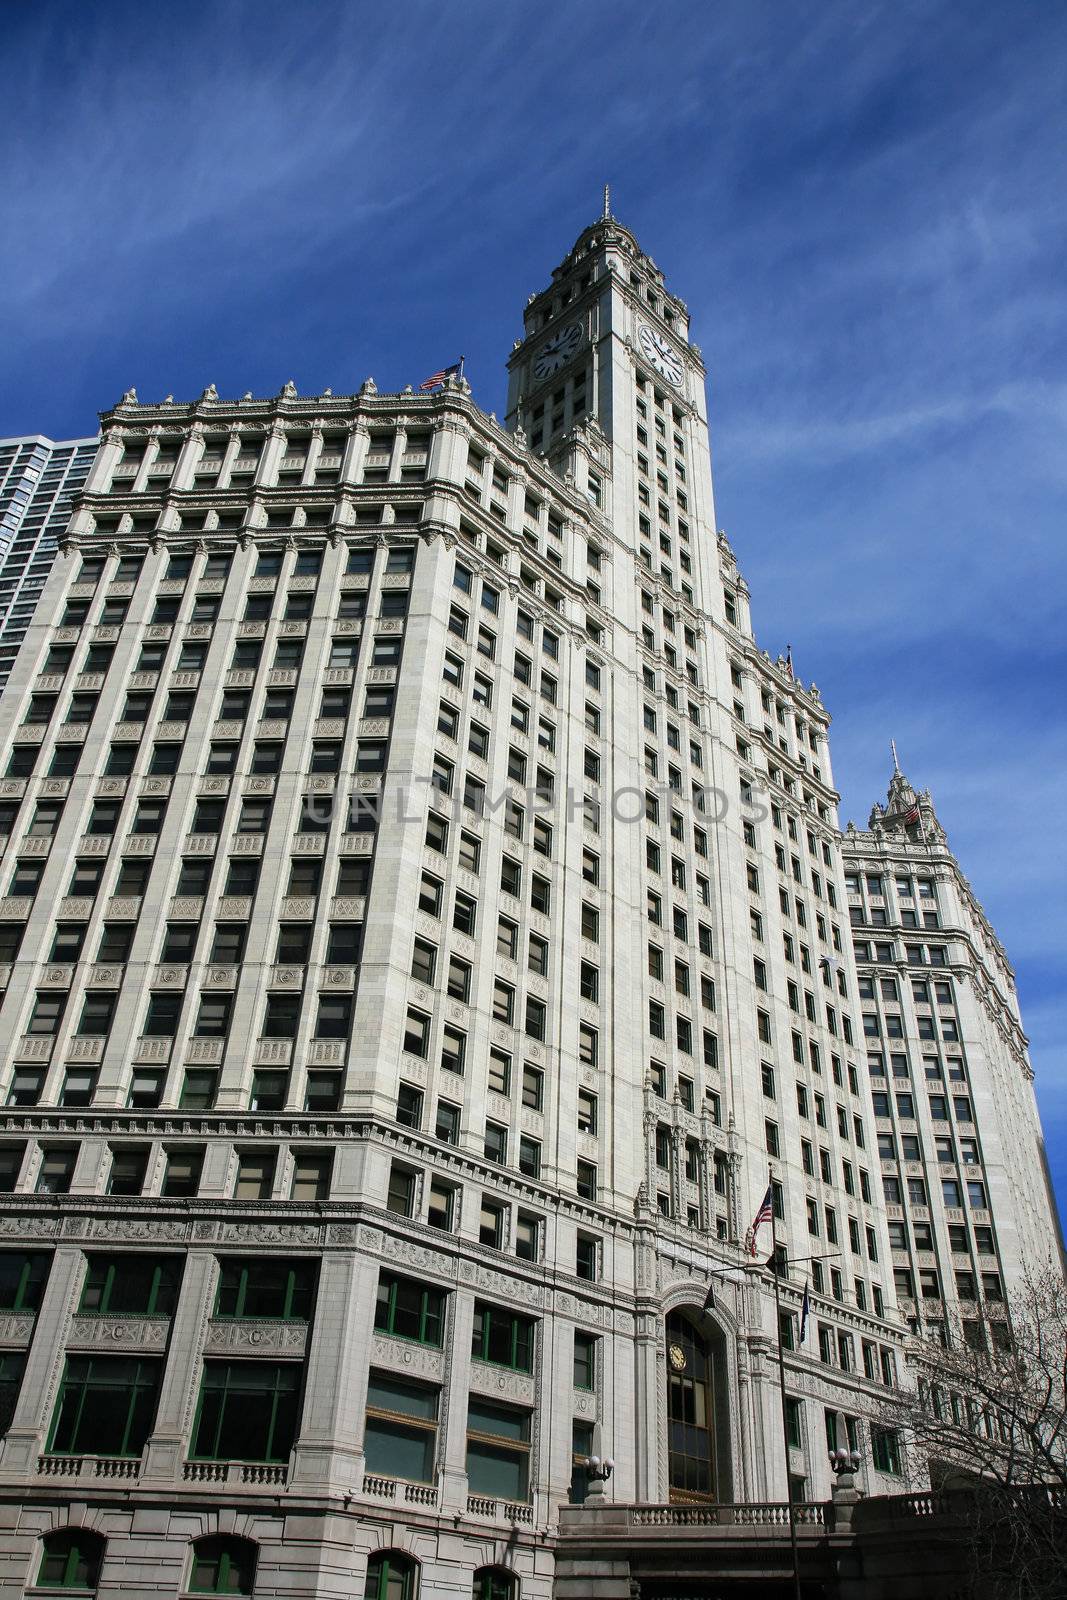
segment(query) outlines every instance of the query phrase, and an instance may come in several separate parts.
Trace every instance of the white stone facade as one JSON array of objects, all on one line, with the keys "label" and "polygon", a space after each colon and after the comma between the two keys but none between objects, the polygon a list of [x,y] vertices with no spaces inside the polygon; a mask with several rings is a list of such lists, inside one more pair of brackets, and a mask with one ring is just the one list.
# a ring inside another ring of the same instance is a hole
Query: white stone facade
[{"label": "white stone facade", "polygon": [[982,1342],[1007,1337],[1008,1298],[1027,1272],[1038,1272],[1062,1260],[1062,1244],[1013,974],[1006,955],[952,852],[928,794],[918,794],[898,771],[891,782],[886,805],[873,808],[868,830],[846,829],[843,842],[862,1019],[872,1088],[898,1306],[911,1326],[932,1337]]},{"label": "white stone facade", "polygon": [[[417,1563],[420,1597],[470,1597],[476,1572],[508,1573],[474,1592],[544,1600],[552,1593],[551,1533],[579,1454],[612,1456],[617,1500],[671,1498],[668,1397],[671,1315],[709,1348],[708,1493],[735,1501],[782,1500],[787,1489],[766,1224],[750,1257],[745,1238],[773,1171],[777,1242],[797,1261],[780,1292],[795,1335],[809,1256],[817,1256],[806,1345],[787,1354],[797,1493],[829,1493],[824,1410],[859,1420],[866,1486],[886,1491],[863,1421],[905,1369],[857,995],[824,705],[752,639],[746,586],[714,518],[702,366],[681,304],[628,232],[608,217],[586,231],[527,313],[511,362],[507,428],[476,408],[462,379],[433,394],[322,396],[141,406],[132,394],[104,417],[101,449],[0,708],[3,863],[3,1248],[51,1254],[38,1305],[1,1314],[14,1412],[0,1453],[3,1595],[36,1582],[44,1535],[72,1522],[106,1537],[99,1593],[185,1594],[197,1538],[253,1540],[257,1596],[362,1595],[373,1552],[393,1548]],[[85,1437],[94,1361],[115,1350],[138,1366],[122,1449]],[[376,1303],[392,1275],[421,1288],[421,1337],[398,1337]],[[241,1393],[268,1443],[255,1455],[205,1447],[239,1429]],[[146,1256],[155,1276],[133,1308],[111,1315],[106,1300]],[[282,1314],[309,1274],[316,1280],[310,1312]],[[241,1310],[257,1284],[268,1313]],[[272,1260],[288,1287],[262,1287]]]}]

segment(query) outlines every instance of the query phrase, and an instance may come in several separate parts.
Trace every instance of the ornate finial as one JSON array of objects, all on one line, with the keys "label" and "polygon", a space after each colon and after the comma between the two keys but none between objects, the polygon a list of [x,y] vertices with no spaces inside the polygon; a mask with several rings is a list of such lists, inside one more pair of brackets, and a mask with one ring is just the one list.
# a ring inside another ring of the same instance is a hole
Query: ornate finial
[{"label": "ornate finial", "polygon": [[373,377],[368,377],[363,383],[359,391],[360,395],[375,395],[378,393],[377,386]]},{"label": "ornate finial", "polygon": [[253,399],[252,391],[246,391],[241,398],[242,402],[251,402]]},{"label": "ornate finial", "polygon": [[332,397],[333,395],[332,387],[328,387],[323,390],[323,397]]},{"label": "ornate finial", "polygon": [[898,776],[902,774],[899,764],[895,740],[891,739],[891,748],[894,774]]},{"label": "ornate finial", "polygon": [[603,211],[603,218],[606,219],[610,217],[610,190],[609,186],[606,182],[604,186]]},{"label": "ornate finial", "polygon": [[297,390],[295,384],[292,380],[288,380],[284,385],[280,393],[280,398],[287,399],[293,399],[297,397]]},{"label": "ornate finial", "polygon": [[167,405],[172,405],[174,402],[174,398],[173,394],[168,394],[163,400],[162,404]]},{"label": "ornate finial", "polygon": [[201,396],[201,402],[206,401],[210,402],[218,400],[217,388],[213,382],[206,387]]},{"label": "ornate finial", "polygon": [[136,405],[138,402],[136,389],[132,387],[125,391],[119,404],[124,406],[127,405]]}]

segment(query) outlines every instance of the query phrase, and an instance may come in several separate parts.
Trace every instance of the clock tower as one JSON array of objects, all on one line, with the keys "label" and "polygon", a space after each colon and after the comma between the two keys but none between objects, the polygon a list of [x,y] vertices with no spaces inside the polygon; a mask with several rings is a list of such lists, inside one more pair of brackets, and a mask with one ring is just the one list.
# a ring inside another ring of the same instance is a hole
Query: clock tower
[{"label": "clock tower", "polygon": [[515,346],[509,362],[508,427],[525,432],[527,445],[566,477],[570,472],[609,517],[616,537],[699,607],[704,602],[695,545],[712,539],[715,528],[704,384],[705,371],[699,350],[690,343],[687,306],[666,288],[663,274],[635,239],[605,208],[605,214],[582,232],[569,254],[553,272],[551,286],[529,298],[524,315],[524,336]]}]

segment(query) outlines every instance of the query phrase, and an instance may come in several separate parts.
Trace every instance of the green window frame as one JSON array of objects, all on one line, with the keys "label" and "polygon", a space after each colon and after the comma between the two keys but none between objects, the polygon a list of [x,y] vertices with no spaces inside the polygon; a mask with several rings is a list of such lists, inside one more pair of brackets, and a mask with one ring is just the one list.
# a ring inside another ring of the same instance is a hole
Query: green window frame
[{"label": "green window frame", "polygon": [[367,1575],[364,1591],[364,1600],[415,1600],[417,1590],[418,1562],[396,1550],[388,1550],[372,1556],[368,1562]]},{"label": "green window frame", "polygon": [[122,1254],[114,1256],[90,1255],[79,1307],[79,1314],[100,1315],[129,1315],[170,1316],[175,1309],[184,1263],[182,1257],[156,1257]]},{"label": "green window frame", "polygon": [[209,1536],[194,1541],[189,1587],[190,1593],[199,1593],[249,1596],[253,1594],[258,1552],[256,1542],[240,1537]]},{"label": "green window frame", "polygon": [[573,1382],[575,1387],[590,1392],[595,1388],[597,1347],[599,1341],[596,1335],[576,1331],[574,1335],[573,1368]]},{"label": "green window frame", "polygon": [[294,1362],[269,1362],[257,1360],[219,1361],[205,1361],[193,1432],[192,1460],[235,1461],[282,1464],[288,1460],[296,1434],[299,1417],[302,1365]]},{"label": "green window frame", "polygon": [[26,1362],[25,1352],[20,1351],[0,1351],[0,1439],[6,1433],[12,1422]]},{"label": "green window frame", "polygon": [[513,1600],[516,1595],[516,1580],[512,1574],[498,1567],[478,1569],[474,1576],[472,1600]]},{"label": "green window frame", "polygon": [[141,1455],[153,1424],[162,1369],[161,1361],[108,1357],[68,1356],[59,1392],[46,1452],[50,1454],[99,1455],[136,1458]]},{"label": "green window frame", "polygon": [[871,1424],[871,1433],[872,1463],[878,1471],[897,1477],[901,1476],[901,1463],[898,1431]]},{"label": "green window frame", "polygon": [[374,1327],[378,1331],[438,1348],[443,1344],[445,1293],[435,1288],[399,1275],[382,1272],[379,1278]]},{"label": "green window frame", "polygon": [[789,1446],[794,1449],[802,1449],[803,1439],[803,1427],[802,1423],[803,1407],[800,1399],[793,1397],[786,1397],[785,1401],[786,1415],[786,1428]]},{"label": "green window frame", "polygon": [[0,1251],[0,1311],[36,1311],[39,1307],[50,1269],[52,1257],[50,1252]]},{"label": "green window frame", "polygon": [[219,1319],[243,1319],[258,1318],[305,1322],[310,1319],[315,1285],[315,1263],[310,1260],[287,1260],[264,1256],[252,1258],[221,1258],[214,1316]]},{"label": "green window frame", "polygon": [[475,1302],[472,1342],[472,1357],[488,1363],[518,1371],[532,1372],[534,1360],[534,1334],[537,1321],[481,1301]]},{"label": "green window frame", "polygon": [[51,1589],[67,1589],[91,1594],[96,1590],[105,1547],[104,1537],[90,1530],[79,1527],[48,1533],[42,1540],[42,1557],[36,1581],[36,1587]]}]

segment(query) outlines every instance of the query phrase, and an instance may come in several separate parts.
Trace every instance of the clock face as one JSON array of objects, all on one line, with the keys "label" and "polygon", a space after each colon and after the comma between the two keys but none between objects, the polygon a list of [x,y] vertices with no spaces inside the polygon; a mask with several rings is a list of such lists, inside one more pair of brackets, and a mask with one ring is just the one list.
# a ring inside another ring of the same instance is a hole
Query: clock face
[{"label": "clock face", "polygon": [[686,1363],[686,1356],[683,1347],[677,1344],[672,1344],[669,1348],[668,1353],[668,1357],[671,1367],[677,1371],[681,1371],[685,1369]]},{"label": "clock face", "polygon": [[581,341],[582,331],[580,324],[575,323],[554,334],[543,346],[534,364],[534,375],[538,378],[544,378],[554,373],[567,362],[574,353]]},{"label": "clock face", "polygon": [[642,323],[638,330],[638,337],[643,352],[650,364],[677,389],[681,386],[683,375],[682,363],[670,341],[661,333]]}]

